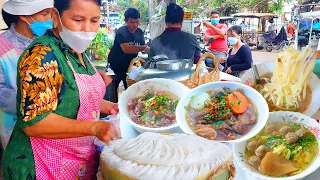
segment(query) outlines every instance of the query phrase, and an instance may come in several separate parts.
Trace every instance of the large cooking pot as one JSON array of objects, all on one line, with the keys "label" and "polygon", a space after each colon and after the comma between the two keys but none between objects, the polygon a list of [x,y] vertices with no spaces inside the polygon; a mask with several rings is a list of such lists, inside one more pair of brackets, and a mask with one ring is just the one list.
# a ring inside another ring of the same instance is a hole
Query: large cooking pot
[{"label": "large cooking pot", "polygon": [[[191,78],[196,68],[196,66],[191,59],[184,59],[168,60],[165,55],[158,55],[152,59],[144,65],[145,70],[139,73],[138,78],[138,80],[142,80],[154,78],[165,78],[174,80],[179,81],[185,80]],[[208,73],[208,71],[205,67],[200,69],[200,74],[203,75]]]}]

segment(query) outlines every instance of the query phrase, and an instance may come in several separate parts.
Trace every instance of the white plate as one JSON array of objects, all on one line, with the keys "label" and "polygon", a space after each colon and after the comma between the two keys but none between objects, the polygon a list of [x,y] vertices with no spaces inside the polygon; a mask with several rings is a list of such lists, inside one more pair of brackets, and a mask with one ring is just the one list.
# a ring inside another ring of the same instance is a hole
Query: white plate
[{"label": "white plate", "polygon": [[[314,74],[312,74],[312,76],[309,82],[310,87],[312,91],[312,100],[310,105],[303,114],[307,115],[307,116],[311,117],[315,114],[316,114],[320,107],[320,100],[319,102],[320,96],[320,81],[318,77]],[[257,65],[257,68],[260,76],[264,75],[268,73],[272,73],[274,68],[274,63],[273,61],[269,61]],[[256,85],[254,73],[252,68],[245,73],[241,79],[243,83],[251,87],[255,85]]]}]

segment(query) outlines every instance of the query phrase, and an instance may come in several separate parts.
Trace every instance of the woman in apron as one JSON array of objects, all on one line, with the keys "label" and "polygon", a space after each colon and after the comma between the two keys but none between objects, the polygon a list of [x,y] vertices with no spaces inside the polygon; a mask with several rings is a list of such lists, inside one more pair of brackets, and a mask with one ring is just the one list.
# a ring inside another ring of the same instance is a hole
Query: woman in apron
[{"label": "woman in apron", "polygon": [[9,29],[0,35],[0,132],[3,132],[0,136],[4,136],[3,146],[4,148],[10,136],[16,121],[16,94],[17,88],[16,84],[17,72],[17,62],[21,53],[23,52],[36,37],[44,34],[46,30],[52,28],[51,12],[53,5],[53,0],[22,0],[18,1],[14,0],[10,0],[5,2],[2,9],[2,16]]},{"label": "woman in apron", "polygon": [[3,163],[2,170],[5,179],[24,180],[34,179],[45,180],[69,180],[78,179],[89,180],[94,179],[98,169],[98,156],[96,148],[93,142],[95,136],[106,143],[118,136],[118,131],[113,125],[106,121],[96,121],[99,117],[100,112],[107,114],[118,114],[118,105],[104,100],[103,99],[106,87],[102,78],[84,52],[95,37],[99,27],[101,0],[55,0],[52,16],[54,28],[43,36],[36,39],[25,51],[18,62],[17,91],[17,121],[11,137],[3,156]]}]

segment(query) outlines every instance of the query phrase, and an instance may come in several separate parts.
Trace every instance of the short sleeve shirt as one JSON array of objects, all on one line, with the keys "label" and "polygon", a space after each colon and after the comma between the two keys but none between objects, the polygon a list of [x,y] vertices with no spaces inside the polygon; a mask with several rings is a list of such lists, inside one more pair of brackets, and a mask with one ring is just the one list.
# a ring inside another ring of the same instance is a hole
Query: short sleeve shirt
[{"label": "short sleeve shirt", "polygon": [[138,54],[125,54],[122,49],[120,45],[124,43],[128,43],[129,45],[140,46],[145,45],[144,34],[144,32],[139,28],[133,33],[129,32],[127,26],[123,26],[117,30],[113,46],[112,47],[108,57],[108,61],[110,64],[111,69],[116,72],[120,72],[124,73],[127,72],[130,63],[133,58],[137,57]]},{"label": "short sleeve shirt", "polygon": [[50,30],[45,35],[40,37],[33,42],[22,54],[18,62],[17,77],[17,121],[10,139],[3,156],[3,173],[4,179],[17,179],[22,180],[35,179],[35,165],[33,153],[29,136],[26,135],[23,129],[38,123],[51,113],[72,119],[76,119],[80,104],[78,88],[72,71],[67,62],[65,57],[68,57],[72,65],[77,73],[91,75],[95,73],[94,67],[92,67],[88,59],[84,55],[83,57],[86,68],[81,64],[77,54],[60,40],[56,38]]},{"label": "short sleeve shirt", "polygon": [[[227,36],[224,37],[226,38],[222,38],[216,39],[210,45],[209,50],[211,50],[219,52],[223,52],[228,53]],[[217,28],[218,28],[226,32],[227,32],[228,28],[227,25],[223,24],[217,24]],[[208,28],[206,32],[206,35],[211,36],[217,35],[217,33],[213,30],[210,28]]]}]

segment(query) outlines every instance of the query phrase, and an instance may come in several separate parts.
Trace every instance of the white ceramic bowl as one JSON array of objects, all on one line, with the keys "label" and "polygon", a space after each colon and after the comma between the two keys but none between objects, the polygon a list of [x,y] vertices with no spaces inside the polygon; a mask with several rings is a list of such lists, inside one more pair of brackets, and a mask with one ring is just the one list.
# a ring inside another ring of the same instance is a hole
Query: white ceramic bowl
[{"label": "white ceramic bowl", "polygon": [[[313,73],[309,82],[310,87],[312,91],[312,99],[310,104],[306,111],[302,112],[304,114],[311,117],[315,114],[316,114],[320,107],[320,100],[319,102],[320,96],[320,81],[318,77],[314,74]],[[257,65],[257,68],[260,76],[264,75],[268,73],[272,73],[274,69],[274,63],[273,61],[269,61]],[[257,84],[255,82],[255,77],[252,69],[250,70],[249,70],[243,75],[241,79],[242,83],[243,83],[251,87]]]},{"label": "white ceramic bowl", "polygon": [[233,90],[238,88],[242,88],[245,94],[248,98],[252,100],[258,111],[258,116],[257,121],[255,125],[249,132],[238,139],[229,141],[219,141],[222,142],[239,142],[244,141],[251,138],[260,132],[265,125],[269,115],[269,109],[266,101],[260,93],[254,89],[250,87],[240,83],[232,82],[226,82],[220,81],[222,82],[214,82],[202,85],[190,91],[184,98],[180,100],[176,110],[176,118],[178,123],[181,130],[188,134],[195,134],[192,130],[187,123],[186,116],[187,110],[186,112],[185,106],[188,106],[192,96],[198,95],[202,92],[206,92],[212,90],[216,88],[220,88],[227,87]]},{"label": "white ceramic bowl", "polygon": [[[258,180],[292,180],[301,179],[305,177],[313,172],[317,170],[320,165],[320,158],[319,154],[308,168],[299,174],[292,176],[284,178],[277,178],[271,177],[264,175],[250,166],[250,165],[246,163],[246,161],[244,157],[247,141],[243,141],[245,142],[235,143],[233,145],[233,152],[234,158],[245,173],[250,174],[250,176]],[[306,127],[312,132],[313,132],[317,139],[319,146],[320,144],[320,124],[315,120],[303,114],[294,112],[279,111],[277,112],[270,112],[270,114],[267,123],[274,122],[293,122],[302,124]]]},{"label": "white ceramic bowl", "polygon": [[150,89],[148,90],[166,91],[171,93],[175,95],[180,98],[180,99],[190,91],[190,89],[181,83],[173,80],[167,79],[156,78],[152,79],[149,79],[141,81],[138,82],[129,87],[126,91],[122,93],[119,99],[119,110],[121,118],[125,120],[131,124],[137,131],[141,133],[148,132],[158,132],[156,133],[165,132],[181,132],[180,128],[179,128],[177,123],[167,127],[153,128],[145,127],[135,123],[130,117],[129,115],[128,108],[128,100],[132,98],[136,97],[136,95],[144,91]]}]

